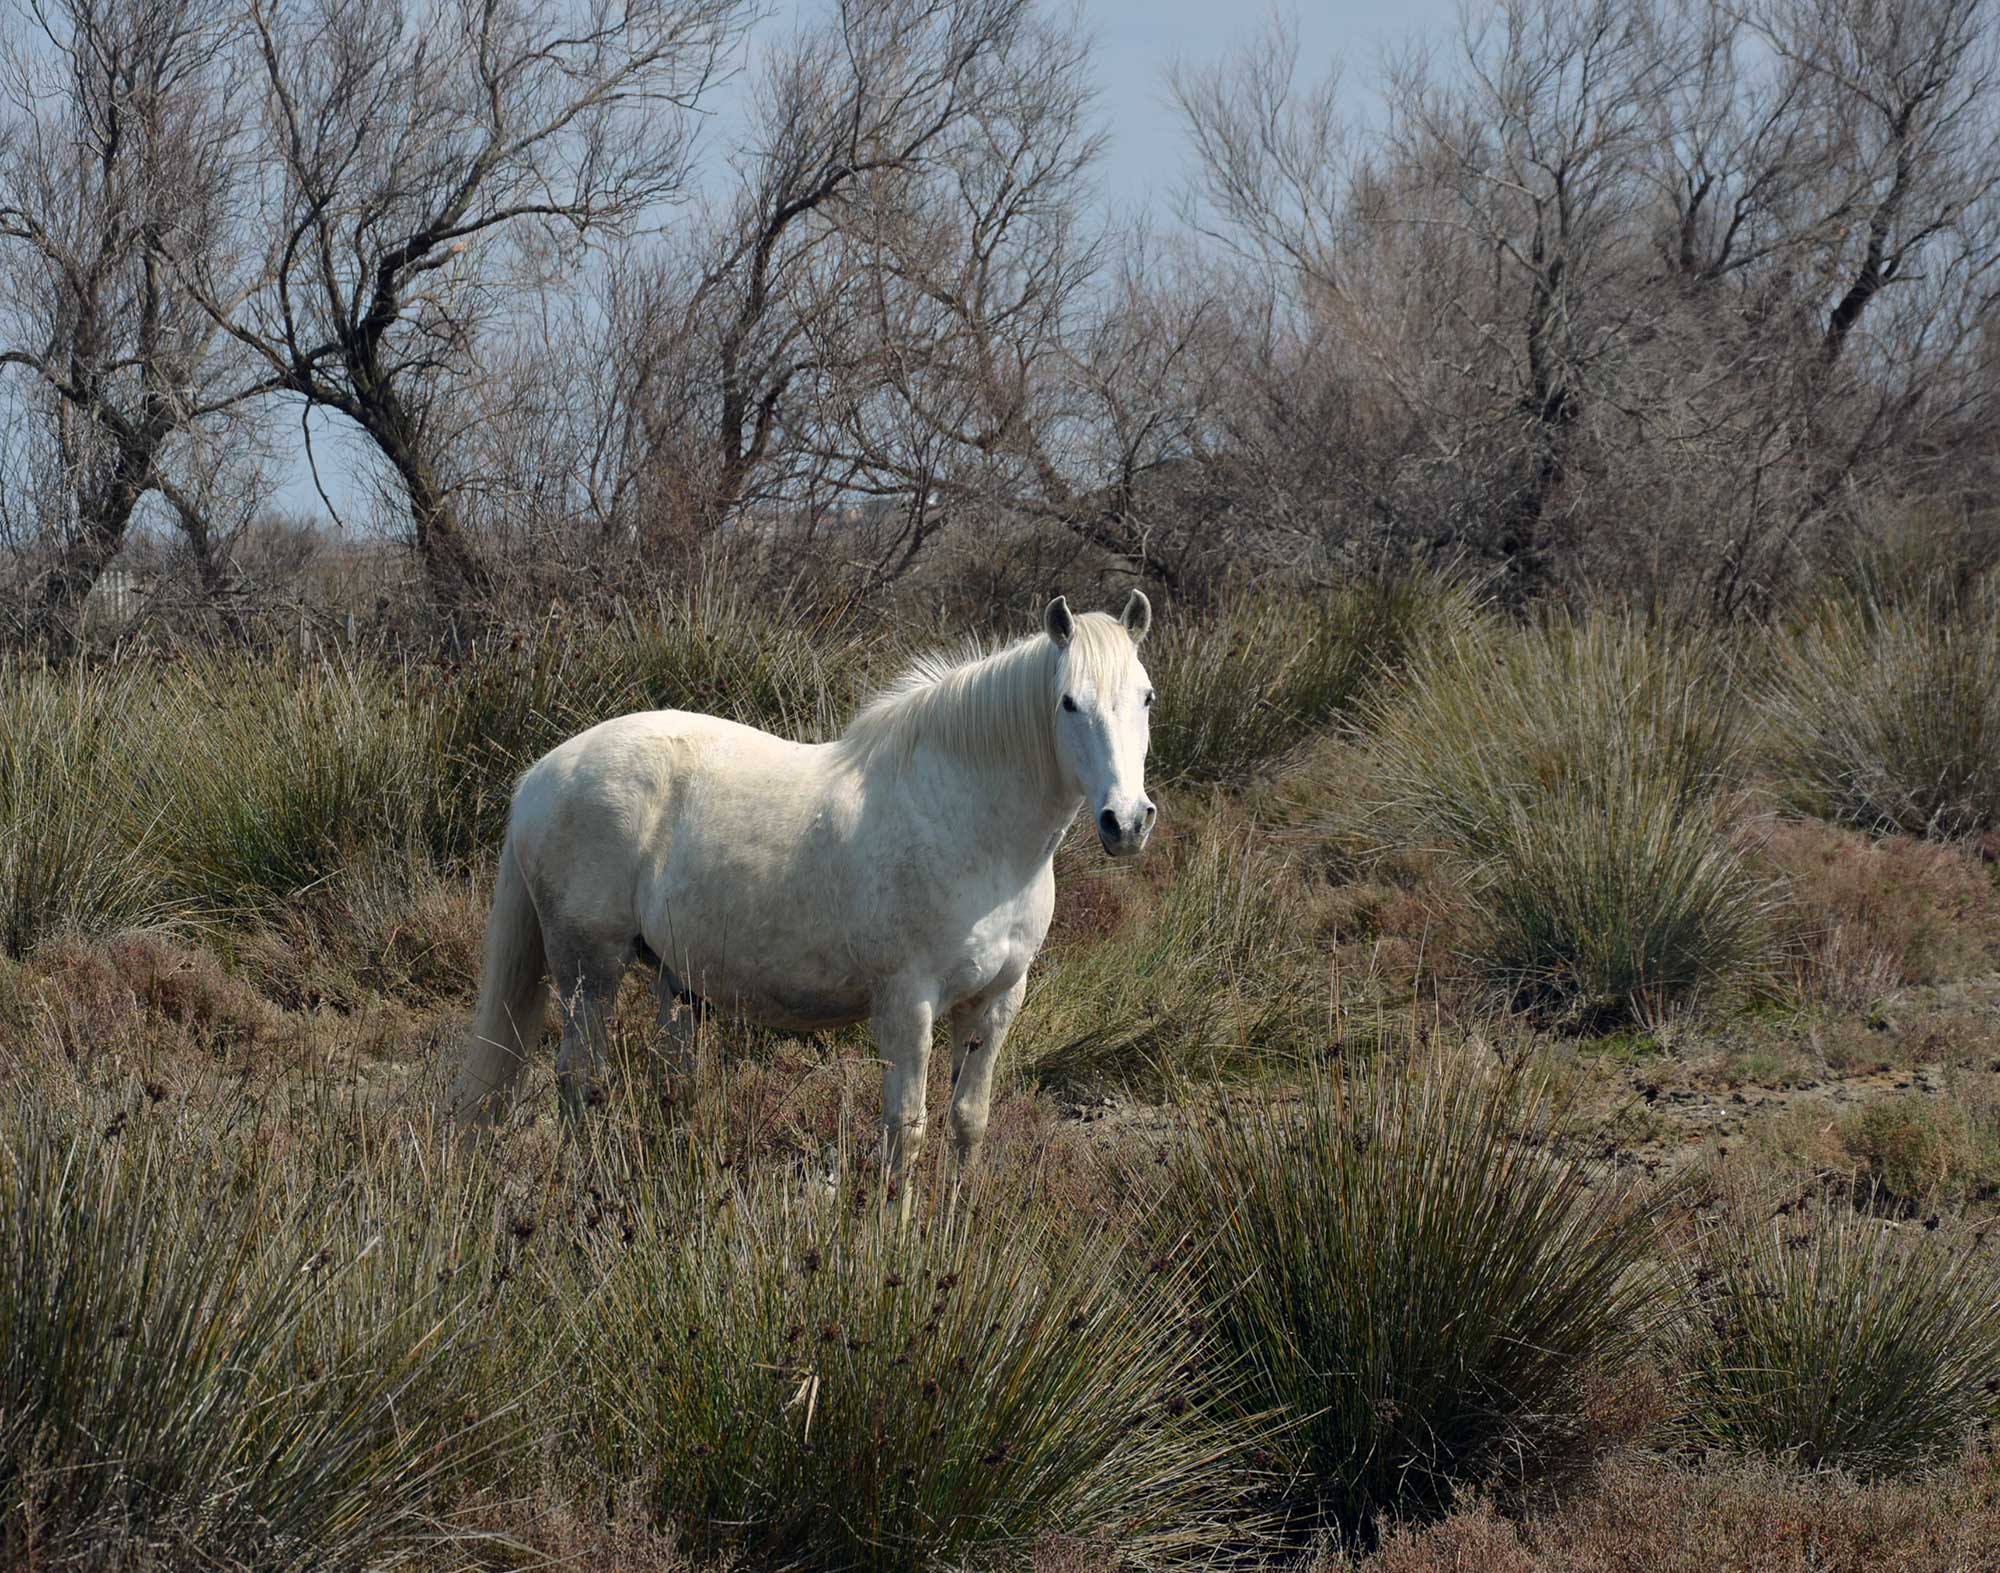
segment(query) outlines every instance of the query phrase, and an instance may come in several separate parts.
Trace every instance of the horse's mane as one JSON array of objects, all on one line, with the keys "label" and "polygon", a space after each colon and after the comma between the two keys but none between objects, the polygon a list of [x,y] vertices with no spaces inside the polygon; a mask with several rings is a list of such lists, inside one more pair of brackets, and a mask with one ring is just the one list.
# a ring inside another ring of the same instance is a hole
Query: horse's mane
[{"label": "horse's mane", "polygon": [[1073,675],[1104,685],[1114,682],[1135,657],[1134,642],[1117,617],[1092,611],[1075,616],[1073,636],[1066,647],[1058,647],[1046,633],[1037,633],[996,651],[927,654],[862,704],[835,745],[858,764],[884,753],[903,760],[920,744],[929,744],[976,763],[1016,763],[1053,775],[1055,768],[1052,716]]}]

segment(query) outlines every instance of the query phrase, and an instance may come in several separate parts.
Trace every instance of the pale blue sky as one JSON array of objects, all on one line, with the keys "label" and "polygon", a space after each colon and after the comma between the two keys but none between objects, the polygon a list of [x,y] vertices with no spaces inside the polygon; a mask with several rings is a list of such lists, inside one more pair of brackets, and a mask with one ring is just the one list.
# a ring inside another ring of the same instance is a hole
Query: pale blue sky
[{"label": "pale blue sky", "polygon": [[[1100,88],[1099,109],[1110,137],[1100,175],[1105,200],[1118,212],[1152,211],[1163,225],[1171,222],[1171,201],[1185,173],[1186,145],[1165,84],[1167,71],[1177,59],[1196,63],[1223,58],[1240,44],[1258,35],[1277,12],[1264,0],[1084,0],[1083,17],[1098,41],[1092,65]],[[1446,34],[1456,22],[1457,0],[1399,0],[1391,6],[1362,0],[1310,0],[1280,8],[1298,27],[1303,70],[1316,75],[1336,59],[1346,61],[1345,86],[1356,118],[1372,120],[1379,107],[1368,92],[1383,52],[1420,36]],[[367,510],[355,478],[365,452],[335,418],[315,422],[314,444],[322,479],[347,525],[362,524]],[[295,415],[271,431],[278,449],[292,453],[291,462],[278,464],[281,482],[274,500],[282,508],[321,517],[326,515],[308,475]],[[725,92],[708,142],[712,153],[730,137]]]},{"label": "pale blue sky", "polygon": [[1262,32],[1275,15],[1284,15],[1297,26],[1303,72],[1316,75],[1335,59],[1347,62],[1344,83],[1357,117],[1372,118],[1378,107],[1368,91],[1384,51],[1416,38],[1447,34],[1456,24],[1457,0],[1399,0],[1393,5],[1362,0],[1328,0],[1274,8],[1264,0],[1084,0],[1084,16],[1100,41],[1094,64],[1102,92],[1100,107],[1112,138],[1104,166],[1105,190],[1115,201],[1169,198],[1185,167],[1186,145],[1164,79],[1176,59],[1197,63],[1221,59]]}]

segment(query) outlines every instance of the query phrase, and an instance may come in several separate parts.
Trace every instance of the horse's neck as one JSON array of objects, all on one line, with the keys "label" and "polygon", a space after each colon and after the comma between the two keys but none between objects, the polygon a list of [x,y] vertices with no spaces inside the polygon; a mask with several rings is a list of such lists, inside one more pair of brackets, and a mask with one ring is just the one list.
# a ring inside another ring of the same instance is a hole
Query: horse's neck
[{"label": "horse's neck", "polygon": [[949,782],[955,799],[954,820],[967,829],[974,844],[991,858],[1030,870],[1047,861],[1080,807],[1082,801],[1053,782],[1037,779],[1033,772],[1015,769],[997,770],[942,753],[919,749],[916,765],[938,771]]}]

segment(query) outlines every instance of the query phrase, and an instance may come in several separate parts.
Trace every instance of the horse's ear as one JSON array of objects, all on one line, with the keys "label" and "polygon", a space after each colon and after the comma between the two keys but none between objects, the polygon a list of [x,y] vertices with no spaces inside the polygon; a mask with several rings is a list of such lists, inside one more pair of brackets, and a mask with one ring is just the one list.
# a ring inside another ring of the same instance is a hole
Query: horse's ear
[{"label": "horse's ear", "polygon": [[1046,610],[1045,621],[1046,631],[1053,642],[1059,647],[1066,647],[1073,637],[1075,625],[1073,616],[1065,597],[1059,595],[1050,602]]},{"label": "horse's ear", "polygon": [[1143,641],[1151,628],[1152,612],[1149,599],[1143,592],[1133,588],[1120,614],[1120,620],[1135,645]]}]

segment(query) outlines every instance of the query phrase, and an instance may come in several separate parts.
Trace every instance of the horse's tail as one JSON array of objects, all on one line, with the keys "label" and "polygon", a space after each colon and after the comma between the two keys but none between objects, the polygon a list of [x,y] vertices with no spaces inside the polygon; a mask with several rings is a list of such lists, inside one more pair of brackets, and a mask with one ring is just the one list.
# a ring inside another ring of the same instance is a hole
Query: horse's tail
[{"label": "horse's tail", "polygon": [[541,925],[517,859],[511,833],[502,853],[486,934],[484,965],[480,996],[465,1055],[450,1097],[450,1111],[461,1125],[485,1118],[517,1080],[541,1034],[546,1003],[546,965]]}]

